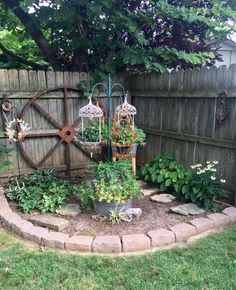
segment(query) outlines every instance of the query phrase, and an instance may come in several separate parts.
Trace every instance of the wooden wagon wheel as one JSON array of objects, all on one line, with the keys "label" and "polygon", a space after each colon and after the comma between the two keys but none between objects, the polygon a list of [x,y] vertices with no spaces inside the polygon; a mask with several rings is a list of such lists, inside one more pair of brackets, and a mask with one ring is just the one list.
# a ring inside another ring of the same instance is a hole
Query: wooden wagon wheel
[{"label": "wooden wagon wheel", "polygon": [[[71,167],[71,160],[70,147],[72,143],[76,146],[81,150],[80,146],[74,141],[74,137],[76,133],[74,128],[79,125],[80,120],[78,119],[72,123],[70,119],[70,113],[68,109],[68,91],[72,91],[76,92],[81,93],[81,90],[76,88],[70,87],[56,87],[42,92],[34,96],[25,106],[22,110],[19,118],[24,119],[26,111],[32,106],[49,122],[58,130],[43,130],[27,132],[25,138],[42,137],[58,137],[58,141],[37,164],[33,162],[23,146],[23,142],[19,140],[19,147],[22,154],[25,159],[32,167],[36,169],[43,166],[45,162],[64,141],[66,148],[66,162],[68,175],[70,175]],[[64,108],[65,120],[64,124],[61,124],[50,115],[37,101],[41,97],[51,92],[55,92],[57,91],[62,91],[64,98]]]}]

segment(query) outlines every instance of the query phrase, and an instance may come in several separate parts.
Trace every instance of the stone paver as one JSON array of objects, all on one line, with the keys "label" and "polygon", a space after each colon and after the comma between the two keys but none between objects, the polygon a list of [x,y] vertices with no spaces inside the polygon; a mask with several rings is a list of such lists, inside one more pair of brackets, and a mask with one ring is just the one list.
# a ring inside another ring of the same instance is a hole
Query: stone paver
[{"label": "stone paver", "polygon": [[133,252],[146,250],[150,249],[151,245],[151,243],[150,238],[143,234],[128,234],[130,235],[125,235],[122,237],[123,251],[124,252]]},{"label": "stone paver", "polygon": [[232,223],[235,223],[236,221],[236,208],[234,207],[230,207],[226,208],[221,212],[230,217]]},{"label": "stone paver", "polygon": [[22,236],[23,236],[23,231],[33,227],[32,223],[29,222],[23,219],[19,220],[17,220],[12,222],[11,225],[11,229],[16,233]]},{"label": "stone paver", "polygon": [[170,203],[177,198],[170,194],[159,194],[157,195],[151,196],[150,199],[155,202],[160,203],[167,204],[165,203]]},{"label": "stone paver", "polygon": [[0,218],[3,224],[4,224],[8,227],[10,228],[12,223],[15,222],[20,221],[21,219],[16,213],[12,212],[6,212],[8,213],[4,213],[0,215]]},{"label": "stone paver", "polygon": [[42,238],[48,235],[48,229],[47,229],[40,227],[31,225],[33,226],[26,229],[22,228],[22,234],[25,239],[35,242],[39,244],[43,243],[42,242]]},{"label": "stone paver", "polygon": [[121,241],[119,236],[118,236],[112,235],[114,236],[97,236],[94,240],[92,246],[92,250],[93,252],[104,253],[120,253],[122,250]]},{"label": "stone paver", "polygon": [[213,229],[214,229],[215,225],[213,221],[208,218],[207,218],[199,217],[201,218],[197,218],[190,221],[190,223],[194,226],[195,226],[197,233],[199,233]]},{"label": "stone paver", "polygon": [[66,216],[73,217],[79,214],[80,212],[81,214],[81,210],[79,204],[73,204],[71,203],[66,205],[60,209],[56,211],[57,213],[63,216]]},{"label": "stone paver", "polygon": [[180,242],[185,241],[191,236],[196,234],[196,228],[193,226],[186,223],[182,223],[171,227],[170,226],[170,230],[174,233],[176,238],[176,242]]},{"label": "stone paver", "polygon": [[224,214],[218,213],[214,213],[207,216],[207,217],[213,221],[215,225],[216,228],[225,226],[226,225],[230,223],[231,223],[231,221],[230,217]]},{"label": "stone paver", "polygon": [[188,216],[189,215],[198,215],[206,212],[204,211],[206,210],[199,208],[196,204],[190,203],[187,204],[179,205],[175,207],[170,208],[171,211],[179,214]]},{"label": "stone paver", "polygon": [[151,246],[154,247],[167,245],[171,244],[175,242],[175,237],[174,233],[169,230],[165,229],[156,229],[158,230],[149,231],[148,234],[149,238],[150,236],[151,242]]},{"label": "stone paver", "polygon": [[49,233],[42,237],[42,245],[47,246],[45,247],[55,248],[64,249],[65,247],[65,243],[68,241],[69,237],[67,234],[55,232],[49,232]]},{"label": "stone paver", "polygon": [[75,235],[68,239],[65,243],[65,248],[66,250],[79,251],[91,252],[92,251],[92,247],[93,237],[89,236],[80,236]]},{"label": "stone paver", "polygon": [[44,214],[46,215],[36,215],[32,217],[28,220],[34,224],[45,227],[56,231],[60,231],[64,229],[69,225],[69,221],[65,219],[57,217],[52,216],[48,214]]},{"label": "stone paver", "polygon": [[146,189],[148,188],[142,188],[141,191],[144,196],[149,196],[153,194],[159,193],[160,191],[160,189],[158,188]]}]

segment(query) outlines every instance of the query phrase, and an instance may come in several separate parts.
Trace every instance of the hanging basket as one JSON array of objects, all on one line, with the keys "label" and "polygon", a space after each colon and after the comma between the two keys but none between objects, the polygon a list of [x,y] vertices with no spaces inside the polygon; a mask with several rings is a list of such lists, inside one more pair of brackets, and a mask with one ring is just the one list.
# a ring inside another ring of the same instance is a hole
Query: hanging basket
[{"label": "hanging basket", "polygon": [[103,142],[88,142],[78,141],[78,143],[84,151],[91,154],[91,156],[96,155],[102,155],[104,150],[104,147],[107,145]]}]

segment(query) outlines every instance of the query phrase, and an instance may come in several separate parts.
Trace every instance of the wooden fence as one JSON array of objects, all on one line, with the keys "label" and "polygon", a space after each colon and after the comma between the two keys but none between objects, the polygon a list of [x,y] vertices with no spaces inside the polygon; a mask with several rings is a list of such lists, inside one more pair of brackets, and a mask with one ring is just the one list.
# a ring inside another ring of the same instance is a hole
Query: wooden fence
[{"label": "wooden fence", "polygon": [[[0,104],[4,96],[8,97],[16,108],[18,116],[26,104],[39,92],[53,88],[62,86],[77,87],[80,81],[87,78],[86,74],[73,73],[69,72],[38,71],[16,70],[0,70]],[[33,168],[23,157],[17,144],[8,140],[3,132],[5,128],[2,110],[0,110],[0,143],[6,145],[14,150],[8,158],[14,164],[8,167],[0,176],[3,183],[5,177],[31,172]],[[39,98],[37,102],[45,112],[46,112],[57,122],[64,126],[66,122],[64,98],[63,91],[58,91],[47,94]],[[32,162],[37,163],[49,152],[58,141],[58,137],[42,137],[26,138],[23,144],[23,148],[30,158]],[[25,113],[24,120],[30,125],[31,131],[37,133],[38,130],[46,132],[56,133],[59,130],[53,126],[49,118],[45,118],[35,106],[31,106]],[[65,143],[62,143],[48,159],[44,162],[43,167],[48,168],[54,168],[61,171],[66,171],[66,158],[68,158],[66,151]],[[68,107],[70,123],[72,124],[78,117],[78,113],[80,108],[87,103],[87,100],[78,93],[68,90]],[[75,146],[71,144],[70,152],[71,168],[75,173],[80,169],[85,167],[92,160]],[[117,90],[113,95],[113,110],[120,102],[120,94]],[[117,75],[113,79],[113,83],[118,82],[127,83],[124,76]],[[107,106],[107,99],[105,94],[101,94],[100,96],[104,106]]]},{"label": "wooden fence", "polygon": [[[132,100],[137,109],[138,113],[136,119],[136,123],[144,129],[148,135],[146,147],[139,151],[138,159],[141,164],[148,162],[157,154],[170,153],[181,163],[187,166],[198,163],[203,163],[208,160],[212,161],[215,160],[219,161],[219,175],[227,180],[226,187],[231,190],[236,191],[236,65],[231,65],[230,68],[224,66],[219,68],[213,67],[209,69],[199,69],[161,74],[152,73],[144,76],[136,76],[132,77],[131,84]],[[227,90],[227,97],[226,104],[228,111],[228,117],[220,124],[216,121],[217,103],[218,94],[220,90]]]},{"label": "wooden fence", "polygon": [[[220,175],[227,180],[226,186],[235,192],[236,184],[236,66],[231,64],[230,68],[225,67],[205,69],[199,69],[161,74],[152,73],[145,75],[127,77],[126,75],[118,75],[113,77],[113,83],[118,82],[123,83],[127,89],[131,92],[133,104],[137,107],[138,113],[136,117],[136,124],[143,127],[147,134],[147,146],[138,151],[138,160],[140,164],[148,163],[156,154],[171,153],[178,161],[187,166],[208,160],[219,160]],[[87,78],[86,74],[66,72],[11,70],[0,70],[0,100],[6,93],[19,113],[28,101],[38,92],[58,86],[68,86],[77,87],[80,81]],[[0,175],[1,177],[33,171],[31,167],[19,153],[19,149],[14,142],[10,144],[4,134],[0,132],[0,142],[14,149],[9,159],[14,163]],[[63,104],[63,95],[59,93],[51,93],[39,99],[39,104],[59,122],[64,124],[65,114]],[[56,142],[56,138],[46,138],[27,139],[24,145],[26,150],[35,162],[40,160]],[[33,130],[46,129],[53,129],[52,125],[32,107],[26,114],[25,120]],[[63,143],[43,165],[48,168],[55,168],[62,171],[66,169],[65,155],[65,147]],[[228,111],[228,117],[219,125],[216,120],[217,102],[219,90],[227,90],[227,98],[226,103]],[[77,120],[79,108],[87,102],[77,93],[69,93],[68,100],[71,122]],[[87,165],[90,159],[74,147],[71,150],[72,169],[76,170]],[[113,110],[119,103],[119,93],[115,91],[113,99]],[[0,123],[0,129],[4,130],[3,117],[1,114]],[[107,100],[103,95],[102,101],[106,107]]]}]

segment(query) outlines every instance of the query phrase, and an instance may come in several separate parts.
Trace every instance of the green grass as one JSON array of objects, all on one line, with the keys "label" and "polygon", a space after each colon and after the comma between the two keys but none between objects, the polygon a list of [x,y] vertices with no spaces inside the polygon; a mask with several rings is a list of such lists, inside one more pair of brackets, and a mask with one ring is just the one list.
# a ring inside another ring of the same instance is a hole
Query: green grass
[{"label": "green grass", "polygon": [[32,290],[41,289],[76,289],[81,290],[86,289],[136,289],[134,290],[157,289],[184,289],[189,290],[194,289],[236,289],[236,227],[231,227],[223,232],[199,241],[195,244],[186,248],[167,250],[143,256],[113,258],[93,256],[94,257],[73,255],[50,251],[42,252],[33,249],[29,250],[24,245],[17,243],[12,235],[8,232],[0,229],[0,289],[4,289],[8,290],[15,289],[28,289]]}]

